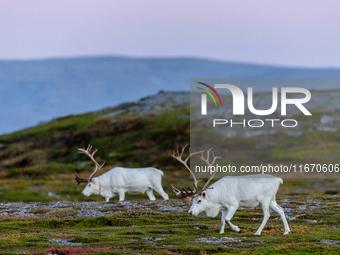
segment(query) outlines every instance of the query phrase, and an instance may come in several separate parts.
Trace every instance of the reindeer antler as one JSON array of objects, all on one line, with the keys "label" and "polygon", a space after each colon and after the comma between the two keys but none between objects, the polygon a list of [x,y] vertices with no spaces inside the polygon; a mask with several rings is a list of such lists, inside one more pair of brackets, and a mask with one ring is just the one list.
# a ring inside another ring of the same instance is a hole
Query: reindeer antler
[{"label": "reindeer antler", "polygon": [[182,160],[182,157],[184,153],[185,149],[188,145],[187,143],[185,146],[182,146],[182,150],[179,154],[178,147],[177,145],[177,156],[175,155],[175,151],[172,152],[174,153],[170,155],[184,165],[191,174],[192,178],[193,176],[195,190],[197,191],[197,186],[198,182],[194,174],[191,170],[187,164],[188,161],[191,156],[197,154],[204,152],[202,151],[191,153],[190,152],[190,147],[189,149],[189,153],[188,157],[184,160]]},{"label": "reindeer antler", "polygon": [[78,184],[78,185],[82,182],[91,182],[93,177],[99,169],[103,167],[105,163],[104,161],[102,164],[97,163],[97,162],[94,158],[95,153],[98,151],[97,149],[95,150],[91,153],[92,146],[89,144],[86,150],[83,148],[78,148],[78,153],[81,153],[87,155],[95,164],[95,169],[93,173],[91,174],[89,178],[80,178],[77,173],[75,176],[75,179]]},{"label": "reindeer antler", "polygon": [[197,188],[194,184],[194,192],[189,186],[187,190],[183,188],[182,191],[176,188],[171,184],[170,186],[175,194],[178,198],[182,199],[183,202],[189,207],[190,207],[193,196],[197,194]]},{"label": "reindeer antler", "polygon": [[[207,154],[207,156],[205,159],[203,155],[204,151],[194,152],[195,153],[190,153],[190,147],[189,149],[189,153],[188,157],[184,160],[182,160],[182,157],[184,153],[184,151],[188,144],[184,145],[186,146],[182,146],[182,150],[180,154],[177,146],[177,156],[175,156],[175,151],[171,156],[176,159],[180,162],[186,167],[193,177],[194,183],[194,190],[192,190],[189,186],[187,190],[183,188],[182,191],[176,188],[171,184],[171,187],[176,196],[179,198],[189,207],[194,196],[200,194],[204,191],[215,174],[216,173],[212,174],[211,169],[211,167],[214,163],[217,158],[221,158],[222,157],[218,157],[213,154],[213,158],[212,162],[209,162],[209,158],[210,152],[213,149],[206,150]],[[201,191],[198,191],[197,186],[198,182],[202,180],[197,180],[194,174],[188,166],[187,163],[190,157],[196,154],[201,154],[201,156],[197,156],[208,165],[209,171],[209,178],[207,182]]]},{"label": "reindeer antler", "polygon": [[204,158],[203,153],[203,151],[201,156],[197,156],[208,165],[209,173],[209,178],[205,185],[204,186],[201,192],[203,192],[206,188],[210,182],[213,178],[216,173],[216,170],[212,175],[211,167],[215,162],[217,158],[222,158],[219,156],[215,156],[213,151],[212,153],[213,157],[213,160],[210,162],[209,163],[210,151],[214,148],[212,147],[208,150],[206,150],[207,156],[208,157]]}]

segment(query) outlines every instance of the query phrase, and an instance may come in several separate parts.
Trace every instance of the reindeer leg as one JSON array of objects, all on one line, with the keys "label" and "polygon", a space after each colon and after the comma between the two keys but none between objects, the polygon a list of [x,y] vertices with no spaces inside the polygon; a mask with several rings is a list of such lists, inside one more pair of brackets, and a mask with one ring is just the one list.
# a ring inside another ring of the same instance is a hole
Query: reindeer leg
[{"label": "reindeer leg", "polygon": [[284,211],[276,202],[274,199],[270,204],[270,208],[271,208],[279,214],[283,222],[285,230],[284,235],[287,234],[291,233],[290,229],[285,216]]},{"label": "reindeer leg", "polygon": [[125,191],[123,190],[118,190],[119,198],[119,202],[123,202],[125,199]]},{"label": "reindeer leg", "polygon": [[164,200],[168,200],[169,198],[168,194],[166,193],[165,192],[162,187],[162,186],[158,184],[159,185],[155,185],[153,188],[154,191],[161,195]]},{"label": "reindeer leg", "polygon": [[149,200],[153,201],[156,200],[155,195],[154,197],[153,190],[152,189],[148,189],[146,192],[147,196],[148,196]]},{"label": "reindeer leg", "polygon": [[224,233],[225,225],[226,221],[225,220],[227,212],[227,210],[222,210],[221,225],[220,234],[223,234]]},{"label": "reindeer leg", "polygon": [[267,203],[262,203],[261,206],[262,204],[262,208],[264,215],[263,222],[262,222],[260,227],[259,228],[254,234],[257,235],[261,235],[261,233],[269,218],[270,217],[269,206]]},{"label": "reindeer leg", "polygon": [[234,206],[230,206],[229,208],[228,206],[228,210],[227,213],[225,217],[225,223],[226,221],[231,228],[233,230],[239,233],[241,232],[239,227],[235,225],[233,225],[230,221],[232,218],[237,209],[238,208]]}]

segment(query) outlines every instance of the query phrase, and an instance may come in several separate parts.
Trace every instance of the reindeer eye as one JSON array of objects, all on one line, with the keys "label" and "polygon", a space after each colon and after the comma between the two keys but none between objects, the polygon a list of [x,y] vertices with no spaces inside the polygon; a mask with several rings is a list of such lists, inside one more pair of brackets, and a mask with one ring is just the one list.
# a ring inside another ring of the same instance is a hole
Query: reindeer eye
[{"label": "reindeer eye", "polygon": [[201,200],[197,200],[199,201],[196,203],[200,204],[201,202]]},{"label": "reindeer eye", "polygon": [[89,184],[89,188],[91,185],[92,184]]}]

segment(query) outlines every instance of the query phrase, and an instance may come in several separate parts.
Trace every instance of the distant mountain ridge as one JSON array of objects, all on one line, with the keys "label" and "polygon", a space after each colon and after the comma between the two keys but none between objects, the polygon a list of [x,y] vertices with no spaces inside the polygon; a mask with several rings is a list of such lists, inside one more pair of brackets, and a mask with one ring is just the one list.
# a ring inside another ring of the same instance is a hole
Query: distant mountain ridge
[{"label": "distant mountain ridge", "polygon": [[[84,113],[116,105],[124,102],[135,101],[150,94],[154,94],[160,90],[175,91],[189,91],[190,78],[206,77],[221,78],[229,78],[285,77],[317,78],[340,77],[340,69],[326,69],[276,67],[267,65],[244,64],[201,59],[185,58],[139,58],[117,57],[82,57],[74,58],[20,61],[0,60],[0,112],[1,116],[0,127],[0,134],[7,133],[30,126],[35,125],[39,122],[66,115]],[[270,91],[268,87],[256,87],[255,91]],[[309,89],[333,89],[339,87],[324,87],[322,88],[306,88]]]}]

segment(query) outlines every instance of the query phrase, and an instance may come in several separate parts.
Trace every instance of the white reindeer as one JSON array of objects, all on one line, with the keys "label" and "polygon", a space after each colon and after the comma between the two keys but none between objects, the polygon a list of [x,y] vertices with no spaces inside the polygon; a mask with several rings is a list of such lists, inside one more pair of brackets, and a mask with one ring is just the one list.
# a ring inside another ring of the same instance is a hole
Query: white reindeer
[{"label": "white reindeer", "polygon": [[196,190],[198,182],[194,174],[190,169],[187,164],[188,159],[195,154],[202,154],[198,157],[208,165],[208,170],[212,166],[217,158],[221,158],[213,155],[213,160],[209,163],[209,155],[212,148],[206,151],[208,157],[204,158],[203,151],[192,153],[189,150],[189,155],[183,162],[182,158],[186,145],[182,147],[182,153],[180,155],[177,148],[177,157],[175,153],[171,155],[184,165],[188,169],[192,176],[194,181],[194,191],[190,188],[180,191],[171,185],[173,192],[190,208],[189,213],[195,216],[205,211],[208,217],[216,217],[220,211],[222,211],[221,226],[220,234],[224,233],[225,222],[236,232],[240,232],[240,228],[230,222],[237,209],[252,209],[261,204],[264,215],[263,222],[255,234],[260,235],[270,216],[269,209],[270,208],[277,212],[280,216],[283,222],[285,230],[284,234],[289,234],[290,231],[283,209],[276,203],[275,198],[280,183],[283,183],[282,179],[266,174],[248,175],[231,177],[227,176],[219,180],[208,188],[207,187],[209,183],[215,174],[210,171],[209,178],[201,191]]},{"label": "white reindeer", "polygon": [[150,200],[156,200],[153,191],[155,191],[161,195],[165,201],[169,199],[168,194],[164,192],[161,184],[163,173],[163,171],[151,167],[147,168],[128,168],[116,167],[102,175],[94,178],[93,177],[100,168],[106,163],[98,164],[94,158],[97,149],[91,154],[92,145],[89,145],[87,149],[78,148],[78,152],[87,155],[95,164],[95,169],[89,178],[80,178],[76,173],[75,179],[78,185],[82,182],[88,182],[82,193],[83,195],[88,196],[93,194],[105,197],[105,201],[109,203],[109,199],[118,194],[120,203],[125,200],[125,192],[133,194],[146,193]]}]

